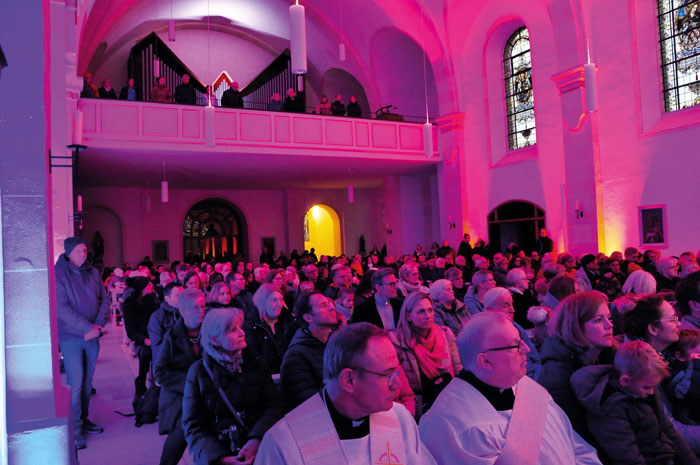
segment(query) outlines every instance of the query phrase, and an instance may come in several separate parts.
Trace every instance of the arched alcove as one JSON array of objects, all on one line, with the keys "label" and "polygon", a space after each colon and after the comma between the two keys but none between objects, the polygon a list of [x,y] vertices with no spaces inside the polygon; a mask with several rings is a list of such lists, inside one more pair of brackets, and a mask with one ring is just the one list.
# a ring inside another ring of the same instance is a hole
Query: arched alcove
[{"label": "arched alcove", "polygon": [[318,257],[322,255],[339,256],[342,252],[340,228],[340,221],[336,212],[330,207],[326,205],[313,205],[306,213],[304,217],[304,247],[307,251],[314,247],[315,252]]},{"label": "arched alcove", "polygon": [[226,200],[215,198],[210,198],[198,202],[189,209],[183,221],[183,257],[186,262],[199,262],[206,258],[212,258],[217,261],[231,260],[237,256],[248,258],[248,239],[247,224],[244,216],[238,207]]},{"label": "arched alcove", "polygon": [[[91,206],[85,208],[83,214],[83,230],[78,234],[87,242],[89,253],[95,258],[98,265],[101,263],[108,267],[120,267],[124,264],[123,247],[123,234],[121,221],[117,214],[109,208],[102,206]],[[103,239],[103,257],[97,257],[96,253],[94,240],[96,231],[99,231]]]},{"label": "arched alcove", "polygon": [[[424,54],[422,49],[415,41],[405,34],[393,28],[388,28],[380,31],[374,36],[371,46],[371,59],[372,67],[379,90],[378,105],[382,106],[390,104],[399,108],[393,112],[406,116],[414,116],[406,119],[415,121],[425,117],[425,92],[423,66]],[[431,63],[425,60],[429,115],[433,117],[439,116],[438,98],[433,69]]]},{"label": "arched alcove", "polygon": [[545,227],[545,211],[533,203],[525,201],[511,201],[502,204],[494,209],[488,216],[489,234],[489,242],[492,252],[504,251],[510,243],[515,242],[524,250],[529,252],[535,249],[538,229]]},{"label": "arched alcove", "polygon": [[331,68],[324,73],[321,86],[321,95],[325,94],[331,102],[335,100],[335,96],[339,93],[341,94],[343,103],[347,104],[350,97],[354,95],[363,112],[363,116],[368,116],[370,110],[368,100],[364,89],[358,80],[352,75],[344,70],[336,68]]}]

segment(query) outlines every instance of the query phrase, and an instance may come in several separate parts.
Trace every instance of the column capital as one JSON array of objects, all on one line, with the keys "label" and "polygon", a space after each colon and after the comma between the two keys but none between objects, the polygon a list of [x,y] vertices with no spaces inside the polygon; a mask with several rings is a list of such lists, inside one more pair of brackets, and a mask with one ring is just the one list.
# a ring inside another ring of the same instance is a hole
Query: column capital
[{"label": "column capital", "polygon": [[464,125],[465,113],[460,112],[456,113],[451,113],[440,117],[436,119],[440,133],[443,133],[455,130],[464,130]]},{"label": "column capital", "polygon": [[584,66],[582,65],[575,68],[553,75],[551,78],[557,87],[560,95],[582,88],[585,88],[585,81]]}]

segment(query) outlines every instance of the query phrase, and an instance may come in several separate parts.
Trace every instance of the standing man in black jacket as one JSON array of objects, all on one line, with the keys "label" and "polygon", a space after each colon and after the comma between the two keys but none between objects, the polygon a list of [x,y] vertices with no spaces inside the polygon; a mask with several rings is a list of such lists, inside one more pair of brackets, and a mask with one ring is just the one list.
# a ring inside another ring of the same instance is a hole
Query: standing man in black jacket
[{"label": "standing man in black jacket", "polygon": [[174,99],[176,103],[192,105],[196,104],[196,97],[195,90],[190,84],[190,77],[188,74],[184,74],[182,78],[182,83],[176,87],[174,95]]},{"label": "standing man in black jacket", "polygon": [[231,108],[244,108],[243,98],[239,90],[239,86],[238,82],[234,81],[231,85],[229,89],[224,92],[221,99],[221,106]]}]

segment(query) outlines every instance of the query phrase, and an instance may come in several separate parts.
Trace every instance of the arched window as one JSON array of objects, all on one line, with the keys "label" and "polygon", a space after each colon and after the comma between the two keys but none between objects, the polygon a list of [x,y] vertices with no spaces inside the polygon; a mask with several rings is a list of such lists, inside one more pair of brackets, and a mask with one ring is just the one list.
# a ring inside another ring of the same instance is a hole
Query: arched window
[{"label": "arched window", "polygon": [[531,62],[529,36],[527,28],[521,27],[506,42],[503,61],[504,68],[508,127],[509,149],[514,150],[536,144],[534,105],[531,70]]},{"label": "arched window", "polygon": [[694,106],[700,104],[700,0],[658,0],[658,14],[661,56],[661,65],[664,91],[665,111],[672,111]]},{"label": "arched window", "polygon": [[247,228],[243,215],[237,207],[229,202],[222,199],[210,198],[197,203],[188,211],[183,224],[183,249],[184,260],[189,263],[211,258],[219,261],[235,259],[237,257],[247,257]]}]

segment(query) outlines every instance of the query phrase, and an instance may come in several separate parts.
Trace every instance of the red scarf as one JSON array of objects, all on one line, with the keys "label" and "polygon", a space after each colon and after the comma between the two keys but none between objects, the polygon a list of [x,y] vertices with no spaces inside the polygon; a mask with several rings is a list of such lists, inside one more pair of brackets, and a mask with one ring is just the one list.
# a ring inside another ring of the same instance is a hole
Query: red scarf
[{"label": "red scarf", "polygon": [[418,360],[421,371],[430,379],[433,379],[444,373],[448,372],[454,377],[454,373],[450,353],[445,336],[437,325],[433,325],[425,338],[417,337],[410,342]]}]

